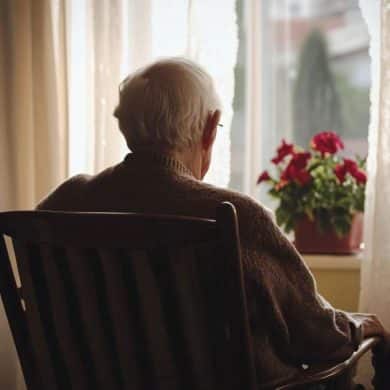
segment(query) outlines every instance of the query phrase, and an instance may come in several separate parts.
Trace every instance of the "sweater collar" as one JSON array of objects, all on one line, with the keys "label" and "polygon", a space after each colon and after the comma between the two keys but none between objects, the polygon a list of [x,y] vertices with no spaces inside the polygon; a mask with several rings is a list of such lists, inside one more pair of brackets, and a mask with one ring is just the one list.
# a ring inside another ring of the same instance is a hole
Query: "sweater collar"
[{"label": "sweater collar", "polygon": [[124,160],[125,164],[132,163],[140,163],[144,167],[150,166],[151,167],[159,167],[173,172],[179,175],[189,176],[193,178],[195,177],[190,170],[180,161],[166,154],[162,154],[154,152],[146,152],[135,152],[127,154]]}]

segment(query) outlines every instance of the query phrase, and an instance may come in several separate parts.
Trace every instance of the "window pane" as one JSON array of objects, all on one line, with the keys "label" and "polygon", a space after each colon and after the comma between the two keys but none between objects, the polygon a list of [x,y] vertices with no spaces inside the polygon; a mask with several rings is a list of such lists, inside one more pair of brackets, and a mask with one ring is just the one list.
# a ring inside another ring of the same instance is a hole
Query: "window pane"
[{"label": "window pane", "polygon": [[[261,14],[258,19],[261,24],[261,36],[252,37],[262,49],[261,70],[262,107],[257,108],[261,111],[261,123],[256,131],[261,132],[261,145],[257,145],[261,163],[257,170],[269,169],[271,165],[270,160],[282,138],[307,148],[312,136],[320,131],[333,130],[343,137],[346,147],[344,154],[366,156],[369,115],[369,99],[370,77],[368,48],[369,40],[367,29],[359,8],[358,0],[262,0]],[[245,139],[244,132],[245,120],[241,116],[243,111],[237,103],[245,94],[245,83],[241,78],[245,71],[245,25],[243,17],[237,18],[241,29],[239,55],[236,73],[236,100],[232,139],[232,165],[232,176],[231,187],[241,189],[244,172],[244,148],[241,146]],[[257,194],[263,202],[272,207],[268,198],[266,186],[262,186]],[[243,0],[238,2],[238,6],[250,5]]]},{"label": "window pane", "polygon": [[272,92],[272,99],[269,103],[268,122],[273,130],[283,132],[295,141],[307,146],[312,135],[319,131],[333,129],[351,142],[346,144],[351,149],[357,147],[360,152],[366,152],[366,142],[369,110],[368,95],[370,81],[369,76],[368,34],[358,6],[358,1],[283,0],[269,2],[264,25],[264,38],[270,45],[268,55],[264,55],[264,71],[270,75],[268,89]]}]

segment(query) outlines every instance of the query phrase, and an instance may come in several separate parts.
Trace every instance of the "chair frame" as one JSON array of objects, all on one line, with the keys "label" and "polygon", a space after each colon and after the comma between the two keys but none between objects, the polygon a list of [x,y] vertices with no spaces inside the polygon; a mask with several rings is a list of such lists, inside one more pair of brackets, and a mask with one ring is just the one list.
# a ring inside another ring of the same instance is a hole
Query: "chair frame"
[{"label": "chair frame", "polygon": [[[172,216],[158,216],[129,213],[80,213],[41,211],[21,211],[0,213],[0,292],[28,389],[36,390],[44,388],[36,366],[33,348],[20,293],[13,271],[4,236],[35,242],[44,242],[79,245],[82,239],[83,244],[98,245],[104,239],[108,245],[116,245],[124,242],[129,235],[127,220],[137,218],[141,224],[151,220],[159,221],[163,224],[168,220],[182,223],[181,237],[174,237],[175,242],[187,242],[189,237],[203,238],[216,226],[220,240],[223,244],[224,257],[233,268],[226,270],[232,278],[233,288],[238,293],[230,297],[232,306],[240,309],[233,318],[233,327],[236,331],[235,337],[240,337],[242,342],[235,352],[238,357],[236,370],[241,373],[241,378],[246,378],[239,387],[228,388],[251,390],[257,389],[256,373],[252,348],[241,258],[237,217],[234,206],[226,201],[217,208],[216,221],[203,219]],[[305,387],[310,384],[320,383],[339,379],[354,366],[360,357],[378,343],[378,338],[371,338],[364,341],[359,348],[349,359],[337,364],[332,363],[319,365],[303,372],[300,376],[285,384],[281,384],[275,389],[282,390]],[[93,223],[101,223],[102,217],[106,228],[104,236],[88,229]],[[167,230],[166,235],[160,238],[165,242],[172,240]],[[140,245],[145,245],[142,231],[138,236]],[[47,220],[54,229],[48,229]],[[193,221],[197,221],[196,228],[193,227]],[[138,235],[137,231],[133,229],[132,234]],[[77,232],[73,231],[77,224]]]},{"label": "chair frame", "polygon": [[[217,234],[223,253],[221,257],[230,265],[225,271],[231,276],[232,288],[239,293],[230,297],[229,305],[239,308],[231,320],[231,328],[240,342],[235,343],[236,369],[242,379],[242,388],[256,390],[256,378],[252,348],[250,340],[249,323],[242,269],[236,213],[233,205],[225,201],[218,207],[216,221],[198,218],[190,218],[177,216],[143,215],[132,213],[83,213],[40,211],[21,211],[0,213],[0,291],[28,389],[43,389],[42,380],[39,376],[34,356],[34,352],[20,293],[23,289],[18,288],[5,242],[4,235],[14,239],[34,243],[47,243],[61,245],[99,246],[103,241],[110,248],[127,241],[130,233],[141,248],[145,243],[145,233],[136,229],[129,232],[129,222],[147,224],[147,229],[154,231],[154,225],[174,223],[180,223],[181,229],[173,239],[168,230],[158,226],[161,242],[179,242],[183,245],[194,240],[210,240],[209,233]],[[94,231],[89,228],[95,224],[103,224],[105,228]]]}]

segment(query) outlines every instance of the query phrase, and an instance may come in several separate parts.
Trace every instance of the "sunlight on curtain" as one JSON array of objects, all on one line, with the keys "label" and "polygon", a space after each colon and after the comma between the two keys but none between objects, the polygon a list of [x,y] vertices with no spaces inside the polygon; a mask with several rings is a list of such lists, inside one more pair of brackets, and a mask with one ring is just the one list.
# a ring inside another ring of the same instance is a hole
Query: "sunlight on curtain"
[{"label": "sunlight on curtain", "polygon": [[87,29],[85,21],[87,12],[86,4],[86,0],[71,0],[68,12],[68,35],[69,43],[68,47],[69,91],[68,95],[69,117],[69,176],[83,172],[91,172],[92,168],[89,163],[91,160],[91,143],[88,136],[88,91],[89,89],[87,73]]},{"label": "sunlight on curtain", "polygon": [[151,38],[152,36],[150,58],[155,59],[159,57],[185,55],[187,46],[187,34],[189,33],[188,8],[191,1],[187,0],[151,0]]},{"label": "sunlight on curtain", "polygon": [[125,52],[122,43],[123,30],[122,26],[126,16],[123,11],[123,0],[102,0],[98,2],[90,0],[71,0],[68,11],[69,51],[69,156],[69,167],[70,175],[83,172],[90,173],[95,173],[121,160],[126,152],[125,144],[117,127],[116,121],[112,115],[117,99],[118,85],[121,79],[121,68]]},{"label": "sunlight on curtain", "polygon": [[388,282],[390,278],[390,225],[387,210],[390,210],[390,184],[388,177],[390,170],[390,74],[389,70],[390,60],[390,9],[388,1],[370,0],[365,0],[360,3],[369,27],[371,38],[372,79],[371,103],[371,119],[369,141],[368,178],[365,220],[365,253],[362,271],[361,310],[378,314],[386,326],[390,329],[390,286]]},{"label": "sunlight on curtain", "polygon": [[236,63],[238,46],[238,31],[235,4],[235,0],[222,0],[218,1],[196,0],[190,2],[189,25],[187,55],[205,67],[213,77],[218,91],[221,97],[223,106],[222,122],[224,127],[218,131],[211,168],[205,179],[205,181],[225,187],[228,185],[230,177],[230,134],[233,111],[232,107],[234,94],[234,68]]},{"label": "sunlight on curtain", "polygon": [[[376,313],[389,330],[390,324],[390,286],[388,282],[390,278],[390,225],[387,211],[390,207],[390,184],[388,180],[390,169],[390,75],[388,70],[390,58],[390,19],[389,2],[384,0],[360,0],[362,13],[367,23],[370,36],[371,82],[370,104],[369,150],[367,163],[368,177],[366,192],[364,236],[365,247],[361,271],[360,312]],[[361,383],[369,389],[371,385],[372,371],[370,358],[367,354],[360,362],[356,378],[357,382]]]},{"label": "sunlight on curtain", "polygon": [[70,173],[89,172],[96,172],[121,160],[126,152],[124,143],[118,130],[112,112],[117,101],[117,87],[121,78],[138,68],[160,57],[173,56],[185,56],[198,62],[210,72],[216,83],[216,87],[222,98],[224,109],[222,119],[224,126],[217,136],[212,167],[205,181],[222,186],[227,186],[230,174],[230,128],[232,116],[232,105],[234,89],[234,70],[238,44],[235,5],[235,0],[103,0],[95,3],[90,0],[71,0],[69,24],[70,30],[70,111]]},{"label": "sunlight on curtain", "polygon": [[59,30],[62,25],[61,17],[55,24],[52,19],[52,0],[32,1],[8,1],[0,1],[0,20],[0,80],[2,84],[0,95],[0,151],[1,161],[0,176],[3,180],[0,198],[0,207],[4,209],[27,209],[35,206],[42,197],[66,178],[66,150],[67,140],[66,111],[63,104],[66,99],[65,67],[63,63],[63,44]]}]

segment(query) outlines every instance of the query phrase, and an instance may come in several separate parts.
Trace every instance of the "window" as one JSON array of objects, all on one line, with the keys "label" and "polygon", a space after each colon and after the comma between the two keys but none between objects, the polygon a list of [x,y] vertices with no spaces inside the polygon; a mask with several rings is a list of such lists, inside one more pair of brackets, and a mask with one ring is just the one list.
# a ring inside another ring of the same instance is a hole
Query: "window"
[{"label": "window", "polygon": [[[268,206],[272,206],[265,188],[259,189],[254,185],[256,174],[270,167],[270,161],[279,142],[283,137],[306,148],[311,137],[317,132],[332,129],[342,136],[346,145],[344,154],[365,156],[367,152],[367,140],[369,117],[370,64],[368,50],[369,36],[359,8],[358,0],[323,1],[319,0],[264,0],[258,3],[244,0],[237,0],[237,7],[239,30],[239,49],[235,77],[236,84],[232,133],[232,161],[230,187],[245,192],[257,197]],[[313,98],[312,93],[321,83],[328,86],[328,96]],[[248,121],[248,112],[257,112],[256,120]],[[253,54],[253,46],[259,50],[258,61]],[[259,98],[252,96],[256,88],[260,91]]]}]

